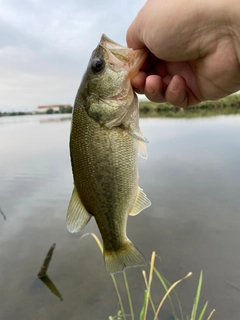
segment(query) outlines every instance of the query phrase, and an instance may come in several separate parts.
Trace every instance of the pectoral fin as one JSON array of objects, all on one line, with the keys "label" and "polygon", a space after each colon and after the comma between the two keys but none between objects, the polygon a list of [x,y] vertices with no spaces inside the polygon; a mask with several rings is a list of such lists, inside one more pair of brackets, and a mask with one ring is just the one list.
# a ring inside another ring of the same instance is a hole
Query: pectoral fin
[{"label": "pectoral fin", "polygon": [[148,156],[147,153],[146,145],[144,141],[138,141],[138,155],[145,159],[147,159]]},{"label": "pectoral fin", "polygon": [[136,200],[132,209],[129,215],[134,216],[138,214],[143,210],[145,209],[151,205],[151,201],[148,199],[146,195],[140,187],[138,187],[138,194]]},{"label": "pectoral fin", "polygon": [[140,141],[142,141],[148,143],[148,141],[141,133],[140,131],[140,133],[135,131],[128,131],[128,133],[134,137],[136,139]]},{"label": "pectoral fin", "polygon": [[67,220],[67,228],[71,233],[75,233],[83,229],[87,224],[92,216],[93,215],[89,214],[82,203],[75,186],[74,187],[71,199],[69,204],[66,222]]},{"label": "pectoral fin", "polygon": [[139,141],[145,142],[148,143],[148,141],[142,134],[139,128],[137,133],[137,131],[133,131],[133,129],[129,126],[128,126],[123,123],[119,126],[123,129],[127,131],[129,135],[130,135]]}]

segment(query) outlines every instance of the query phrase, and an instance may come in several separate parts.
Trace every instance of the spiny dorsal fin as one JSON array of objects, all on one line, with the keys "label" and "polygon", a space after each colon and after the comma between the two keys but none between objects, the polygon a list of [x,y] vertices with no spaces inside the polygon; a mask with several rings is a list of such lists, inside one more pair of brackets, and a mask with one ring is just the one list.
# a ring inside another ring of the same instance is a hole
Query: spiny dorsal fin
[{"label": "spiny dorsal fin", "polygon": [[140,187],[138,187],[138,194],[136,200],[132,209],[129,215],[134,216],[138,214],[143,210],[145,209],[151,205],[151,201],[148,199],[146,195]]},{"label": "spiny dorsal fin", "polygon": [[148,155],[147,156],[147,151],[145,142],[141,141],[138,141],[138,155],[145,159],[147,159]]},{"label": "spiny dorsal fin", "polygon": [[69,204],[66,222],[67,220],[67,229],[72,233],[78,232],[86,226],[92,216],[93,215],[89,214],[82,203],[75,186],[74,187],[71,199]]}]

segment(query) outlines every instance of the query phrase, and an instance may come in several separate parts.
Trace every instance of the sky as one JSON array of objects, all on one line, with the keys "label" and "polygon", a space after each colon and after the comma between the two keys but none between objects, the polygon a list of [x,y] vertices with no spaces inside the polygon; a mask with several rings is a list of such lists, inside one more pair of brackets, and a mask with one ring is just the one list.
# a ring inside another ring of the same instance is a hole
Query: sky
[{"label": "sky", "polygon": [[92,52],[99,42],[102,33],[106,34],[111,39],[121,44],[126,44],[126,31],[138,12],[145,2],[145,0],[68,0],[0,0],[0,111],[29,111],[36,110],[38,105],[65,104],[73,104],[83,74],[86,68]]}]

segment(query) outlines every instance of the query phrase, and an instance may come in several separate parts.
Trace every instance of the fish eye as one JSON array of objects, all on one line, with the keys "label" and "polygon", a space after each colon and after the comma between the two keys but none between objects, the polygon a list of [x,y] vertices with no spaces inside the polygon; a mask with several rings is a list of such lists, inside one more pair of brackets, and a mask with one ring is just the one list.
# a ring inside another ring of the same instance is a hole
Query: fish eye
[{"label": "fish eye", "polygon": [[92,61],[91,67],[94,72],[98,72],[102,70],[104,68],[105,64],[103,60],[99,58],[94,58]]}]

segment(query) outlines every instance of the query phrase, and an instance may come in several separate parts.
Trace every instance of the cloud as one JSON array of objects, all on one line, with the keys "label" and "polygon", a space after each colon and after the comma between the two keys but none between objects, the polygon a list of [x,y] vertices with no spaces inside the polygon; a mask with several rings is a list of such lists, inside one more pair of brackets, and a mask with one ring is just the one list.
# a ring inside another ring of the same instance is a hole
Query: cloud
[{"label": "cloud", "polygon": [[111,0],[102,1],[96,0],[91,1],[63,0],[56,1],[38,0],[2,0],[0,6],[0,27],[1,31],[0,44],[0,110],[34,110],[39,104],[64,103],[73,103],[76,92],[92,51],[99,41],[102,33],[106,34],[115,41],[124,44],[126,31],[128,27],[145,1],[134,0],[132,1],[124,0],[120,2]]}]

